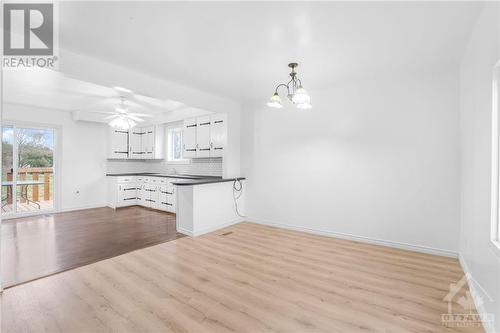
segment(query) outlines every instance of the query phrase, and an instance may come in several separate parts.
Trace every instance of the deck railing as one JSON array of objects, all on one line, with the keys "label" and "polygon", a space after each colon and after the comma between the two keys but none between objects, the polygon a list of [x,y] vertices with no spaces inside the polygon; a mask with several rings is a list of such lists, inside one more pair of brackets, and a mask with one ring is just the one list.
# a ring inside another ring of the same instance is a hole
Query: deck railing
[{"label": "deck railing", "polygon": [[[31,195],[30,200],[36,202],[40,201],[41,197],[43,201],[47,201],[51,200],[51,184],[53,171],[53,167],[30,167],[28,168],[18,168],[17,171],[18,175],[17,180],[41,180],[43,177],[43,185],[33,185],[32,184],[30,193]],[[6,191],[10,192],[7,198],[9,204],[12,203],[12,187],[8,186]],[[13,175],[11,171],[6,174],[7,181],[13,181]],[[43,186],[43,193],[40,193],[40,187]],[[22,203],[26,201],[24,198],[20,198]]]}]

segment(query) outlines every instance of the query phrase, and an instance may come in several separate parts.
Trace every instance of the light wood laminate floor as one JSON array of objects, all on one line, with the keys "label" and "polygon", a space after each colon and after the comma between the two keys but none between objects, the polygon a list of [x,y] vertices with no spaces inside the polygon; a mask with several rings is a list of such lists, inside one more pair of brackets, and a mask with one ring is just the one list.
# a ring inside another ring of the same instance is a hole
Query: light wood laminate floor
[{"label": "light wood laminate floor", "polygon": [[1,221],[1,261],[2,283],[3,287],[7,287],[114,256],[159,243],[175,239],[182,236],[176,232],[175,214],[166,213],[135,206],[115,210],[107,207],[52,214],[47,214]]},{"label": "light wood laminate floor", "polygon": [[[463,273],[456,259],[441,257],[274,228],[248,223],[243,223],[197,238],[186,237],[132,252],[5,290],[2,297],[2,332],[222,332],[440,332],[482,332],[482,328],[444,328],[441,323],[441,314],[447,312],[449,306],[442,300],[448,292],[449,284],[461,280]],[[457,297],[465,295],[463,289]],[[454,302],[453,307],[461,307]]]}]

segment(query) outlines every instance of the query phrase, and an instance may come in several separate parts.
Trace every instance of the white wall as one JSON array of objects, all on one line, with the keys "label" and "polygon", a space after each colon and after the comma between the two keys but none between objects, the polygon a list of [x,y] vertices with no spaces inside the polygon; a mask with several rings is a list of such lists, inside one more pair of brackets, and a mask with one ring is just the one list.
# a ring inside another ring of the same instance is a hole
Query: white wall
[{"label": "white wall", "polygon": [[472,33],[463,57],[460,70],[460,106],[461,140],[461,184],[462,188],[461,203],[461,237],[460,250],[463,260],[472,275],[495,301],[492,303],[485,299],[484,311],[495,314],[496,320],[496,330],[489,330],[500,332],[500,257],[496,256],[490,243],[491,153],[492,78],[494,65],[500,58],[500,42],[499,3],[487,3],[484,8]]},{"label": "white wall", "polygon": [[[72,117],[70,112],[39,109],[29,106],[9,104],[3,104],[3,124],[13,121],[20,121],[26,124],[42,124],[61,128],[59,136],[61,151],[57,153],[61,163],[60,170],[56,170],[59,174],[60,185],[59,190],[60,209],[64,210],[106,205],[106,184],[105,180],[107,129],[107,125],[95,123],[73,121]],[[81,192],[76,195],[76,191]]]},{"label": "white wall", "polygon": [[457,252],[459,239],[458,77],[456,68],[436,73],[401,73],[377,79],[368,79],[362,82],[346,82],[322,91],[311,93],[313,110],[301,111],[292,107],[279,110],[267,108],[264,101],[254,104],[244,105],[242,112],[242,174],[248,177],[246,211],[251,220],[273,222],[316,231],[349,234],[358,236]]}]

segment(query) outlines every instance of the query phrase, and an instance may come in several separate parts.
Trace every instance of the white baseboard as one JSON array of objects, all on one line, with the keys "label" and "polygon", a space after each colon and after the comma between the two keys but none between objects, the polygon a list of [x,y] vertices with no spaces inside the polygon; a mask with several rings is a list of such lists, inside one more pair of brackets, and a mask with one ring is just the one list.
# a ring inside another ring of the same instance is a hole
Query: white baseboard
[{"label": "white baseboard", "polygon": [[177,231],[188,236],[195,237],[196,237],[212,232],[219,230],[238,223],[245,221],[245,219],[239,218],[232,221],[219,225],[201,230],[193,232],[193,231],[185,229],[181,227],[177,227]]},{"label": "white baseboard", "polygon": [[84,206],[74,207],[64,208],[57,211],[58,213],[61,212],[68,212],[80,210],[91,209],[107,207],[107,204],[105,203],[101,204],[89,205]]},{"label": "white baseboard", "polygon": [[[473,276],[462,253],[459,253],[459,261],[462,268],[467,278],[467,282],[472,296],[474,301],[477,312],[483,317],[486,316],[487,312],[483,304],[478,304],[475,299],[480,299],[485,295],[478,294],[475,286],[475,282],[469,279]],[[483,322],[483,327],[486,333],[496,333],[494,323],[488,322]]]},{"label": "white baseboard", "polygon": [[361,236],[337,232],[327,231],[303,227],[299,227],[273,221],[266,220],[258,218],[247,217],[244,221],[281,228],[298,231],[319,235],[339,238],[367,243],[401,249],[405,250],[449,257],[458,258],[458,253],[450,250],[436,248],[399,242]]}]

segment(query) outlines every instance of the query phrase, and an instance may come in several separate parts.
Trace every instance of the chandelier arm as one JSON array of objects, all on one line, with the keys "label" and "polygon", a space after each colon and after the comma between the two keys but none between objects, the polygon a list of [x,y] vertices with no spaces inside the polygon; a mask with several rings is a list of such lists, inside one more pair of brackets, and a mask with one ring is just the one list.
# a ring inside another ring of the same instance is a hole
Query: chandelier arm
[{"label": "chandelier arm", "polygon": [[281,83],[283,84],[279,84],[276,88],[275,91],[276,95],[278,93],[278,89],[283,86],[287,88],[287,92],[289,93],[289,88],[287,84]]}]

